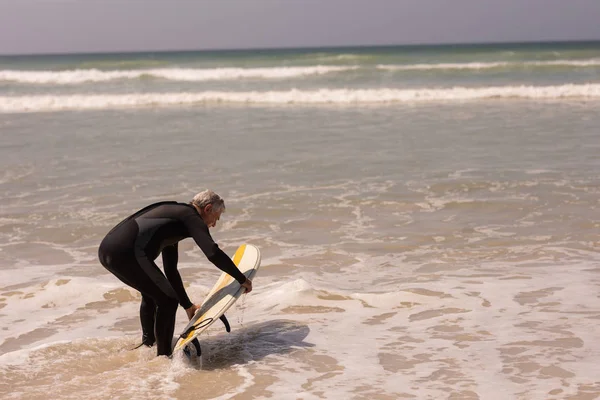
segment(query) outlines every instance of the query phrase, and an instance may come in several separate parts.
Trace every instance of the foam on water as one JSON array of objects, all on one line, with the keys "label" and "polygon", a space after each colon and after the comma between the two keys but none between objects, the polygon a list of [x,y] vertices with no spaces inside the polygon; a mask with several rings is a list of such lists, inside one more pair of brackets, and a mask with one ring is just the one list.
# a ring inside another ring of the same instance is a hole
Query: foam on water
[{"label": "foam on water", "polygon": [[[97,279],[73,277],[54,279],[44,282],[12,289],[3,289],[0,295],[3,301],[2,314],[0,318],[6,338],[0,344],[0,349],[7,351],[48,340],[64,340],[97,335],[103,326],[107,331],[121,312],[119,308],[121,303],[136,300],[133,293],[120,291],[118,282],[101,283]],[[81,323],[93,320],[93,324]]]},{"label": "foam on water", "polygon": [[164,69],[117,70],[109,71],[94,69],[88,69],[57,71],[24,71],[0,70],[0,81],[4,81],[31,84],[47,84],[74,85],[88,82],[93,83],[107,82],[114,80],[150,78],[164,79],[174,81],[190,82],[221,81],[244,79],[286,79],[311,75],[320,75],[351,70],[357,67],[319,66],[266,68],[227,68],[205,69],[178,68]]},{"label": "foam on water", "polygon": [[0,96],[0,112],[8,113],[31,112],[45,112],[65,110],[88,110],[113,109],[127,107],[150,107],[228,103],[235,104],[257,104],[280,105],[300,104],[313,105],[340,105],[445,102],[455,102],[491,99],[525,99],[548,100],[579,99],[600,99],[600,84],[571,84],[552,86],[505,86],[476,88],[458,87],[443,89],[355,89],[323,89],[315,91],[300,90],[253,92],[219,92],[215,91],[178,93],[136,93],[117,95],[48,95],[22,96]]},{"label": "foam on water", "polygon": [[[228,314],[233,326],[233,334],[225,335],[217,324],[200,338],[205,352],[201,379],[208,398],[228,398],[245,393],[277,393],[280,398],[293,398],[297,392],[308,398],[317,398],[320,392],[332,397],[349,396],[397,396],[438,397],[453,393],[457,396],[476,393],[487,398],[504,398],[525,390],[529,398],[543,398],[554,389],[563,396],[580,394],[593,389],[595,370],[590,368],[598,355],[593,328],[600,317],[600,308],[586,300],[597,291],[599,282],[591,264],[539,262],[535,268],[529,263],[490,263],[479,268],[436,277],[423,284],[413,275],[405,275],[394,291],[348,291],[335,289],[307,270],[301,279],[273,280],[268,271],[275,260],[267,258],[263,266],[263,277],[256,277],[254,293],[244,297]],[[63,329],[44,339],[44,345],[5,352],[0,359],[0,373],[4,381],[11,382],[11,392],[2,393],[5,398],[34,397],[48,389],[48,378],[52,376],[53,391],[58,394],[76,391],[92,398],[110,398],[115,395],[137,398],[191,398],[197,369],[185,363],[152,358],[153,350],[121,351],[135,343],[139,330],[135,317],[138,301],[127,288],[113,304],[110,295],[120,283],[93,285],[89,279],[73,279],[68,282],[50,281],[31,296],[24,293],[2,310],[6,336],[11,337],[52,324],[82,304],[89,305]],[[36,324],[10,322],[8,316],[15,316],[24,312],[33,313]],[[121,319],[133,321],[121,326],[129,336],[117,339],[113,330]],[[376,279],[384,280],[394,270],[370,268]],[[196,297],[208,287],[192,287],[189,295]],[[88,380],[83,377],[100,374],[105,378]],[[40,307],[49,301],[53,303],[52,309]],[[83,318],[85,312],[93,312],[94,318]]]},{"label": "foam on water", "polygon": [[[188,82],[227,81],[246,79],[262,79],[267,80],[295,78],[345,72],[370,67],[357,62],[368,60],[368,56],[339,55],[334,57],[327,56],[321,61],[354,61],[358,64],[344,66],[326,65],[248,68],[224,67],[220,68],[162,68],[101,70],[96,68],[53,71],[0,70],[0,81],[34,85],[76,85],[84,83],[100,83],[118,80],[137,80],[147,78],[162,79],[171,81]],[[600,59],[593,59],[569,60],[523,61],[517,62],[511,61],[489,62],[443,63],[391,64],[378,64],[375,69],[391,71],[435,71],[444,70],[451,71],[470,70],[517,69],[548,68],[600,68]]]},{"label": "foam on water", "polygon": [[508,69],[529,68],[535,67],[537,68],[560,67],[581,68],[600,67],[600,59],[589,59],[585,60],[563,60],[541,61],[504,62],[481,62],[459,63],[443,63],[421,64],[395,65],[379,65],[376,67],[383,70],[400,71],[455,70],[487,70],[504,68]]}]

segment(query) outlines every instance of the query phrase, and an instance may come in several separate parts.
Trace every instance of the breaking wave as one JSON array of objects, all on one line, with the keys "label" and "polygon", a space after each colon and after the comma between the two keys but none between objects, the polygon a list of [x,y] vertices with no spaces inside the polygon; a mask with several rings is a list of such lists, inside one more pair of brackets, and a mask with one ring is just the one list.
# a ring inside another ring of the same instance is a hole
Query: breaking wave
[{"label": "breaking wave", "polygon": [[50,95],[8,96],[0,97],[0,112],[32,112],[45,111],[111,109],[128,107],[169,106],[203,104],[257,104],[278,105],[295,104],[318,105],[337,105],[438,102],[468,101],[490,99],[524,99],[547,100],[578,99],[600,99],[600,84],[569,84],[554,86],[507,86],[472,88],[460,87],[437,89],[426,88],[420,89],[394,89],[390,88],[357,90],[349,89],[294,90],[284,91],[258,91],[238,92],[216,91],[169,93],[140,93],[105,95]]},{"label": "breaking wave", "polygon": [[481,62],[459,63],[418,64],[396,65],[385,65],[383,64],[377,65],[377,69],[396,71],[416,71],[439,70],[480,70],[506,68],[507,69],[532,68],[549,68],[553,67],[574,68],[581,68],[600,67],[600,59],[588,59],[586,60],[564,60],[542,61],[506,62]]},{"label": "breaking wave", "polygon": [[59,71],[26,71],[6,70],[0,71],[0,81],[5,81],[29,84],[57,84],[64,85],[101,82],[116,80],[151,78],[178,81],[198,82],[207,81],[221,81],[244,79],[278,79],[299,77],[313,75],[320,75],[356,69],[356,67],[324,66],[296,67],[260,68],[226,68],[204,69],[181,68],[123,70],[106,71],[97,69],[82,69]]}]

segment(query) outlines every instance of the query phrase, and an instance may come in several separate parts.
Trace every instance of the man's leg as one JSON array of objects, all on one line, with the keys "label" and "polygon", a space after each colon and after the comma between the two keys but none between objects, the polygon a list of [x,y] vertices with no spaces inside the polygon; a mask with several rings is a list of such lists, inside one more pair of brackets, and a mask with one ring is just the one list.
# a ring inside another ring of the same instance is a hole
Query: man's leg
[{"label": "man's leg", "polygon": [[149,296],[142,294],[142,299],[140,307],[140,318],[142,329],[142,344],[151,347],[155,344],[156,340],[155,333],[155,319],[156,311],[157,307],[153,299]]},{"label": "man's leg", "polygon": [[[144,338],[148,337],[157,341],[157,355],[172,355],[172,344],[178,300],[163,291],[162,288],[169,288],[171,293],[174,293],[167,279],[155,263],[146,259],[143,267],[139,264],[139,260],[116,265],[104,266],[123,282],[142,293],[142,304],[140,308],[140,316]],[[150,306],[151,301],[156,307]],[[149,270],[152,275],[148,274]]]},{"label": "man's leg", "polygon": [[[139,248],[136,252],[136,258],[139,267],[143,272],[140,282],[143,281],[143,286],[138,289],[143,295],[143,297],[150,298],[156,306],[155,310],[154,325],[154,332],[157,345],[157,355],[163,355],[170,356],[172,353],[172,342],[174,331],[177,308],[179,304],[175,292],[165,276],[156,264],[146,256]],[[149,324],[151,320],[147,315],[151,312],[143,305],[146,321]],[[146,331],[144,327],[144,333],[148,332]]]},{"label": "man's leg", "polygon": [[163,355],[170,356],[172,353],[172,342],[174,331],[178,301],[165,295],[160,301],[157,300],[155,331],[157,343],[157,355]]}]

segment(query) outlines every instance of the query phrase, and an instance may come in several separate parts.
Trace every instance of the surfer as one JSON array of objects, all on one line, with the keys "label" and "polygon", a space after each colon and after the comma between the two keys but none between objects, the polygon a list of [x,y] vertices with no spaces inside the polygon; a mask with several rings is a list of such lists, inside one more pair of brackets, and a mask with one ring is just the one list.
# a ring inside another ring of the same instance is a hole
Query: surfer
[{"label": "surfer", "polygon": [[[209,260],[217,267],[230,275],[243,286],[248,294],[252,289],[252,282],[243,275],[233,262],[216,244],[209,233],[209,228],[214,227],[225,209],[224,199],[212,191],[207,190],[197,194],[189,204],[168,201],[151,204],[128,217],[110,230],[101,243],[98,252],[101,264],[124,283],[142,293],[142,300],[140,310],[140,317],[142,329],[142,344],[151,347],[156,341],[157,347],[157,355],[171,355],[177,307],[179,304],[184,308],[189,319],[193,317],[199,306],[191,302],[186,292],[177,267],[178,261],[178,241],[191,237]],[[164,275],[154,261],[162,253]]]}]

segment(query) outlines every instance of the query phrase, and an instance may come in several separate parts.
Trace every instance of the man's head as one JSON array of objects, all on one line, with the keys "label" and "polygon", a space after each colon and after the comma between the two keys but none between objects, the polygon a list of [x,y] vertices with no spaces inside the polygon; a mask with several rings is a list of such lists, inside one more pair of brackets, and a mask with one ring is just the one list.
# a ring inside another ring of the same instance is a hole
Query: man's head
[{"label": "man's head", "polygon": [[205,190],[195,195],[191,203],[198,211],[203,220],[208,227],[214,227],[219,219],[221,214],[225,211],[225,204],[223,199],[216,193],[210,190]]}]

